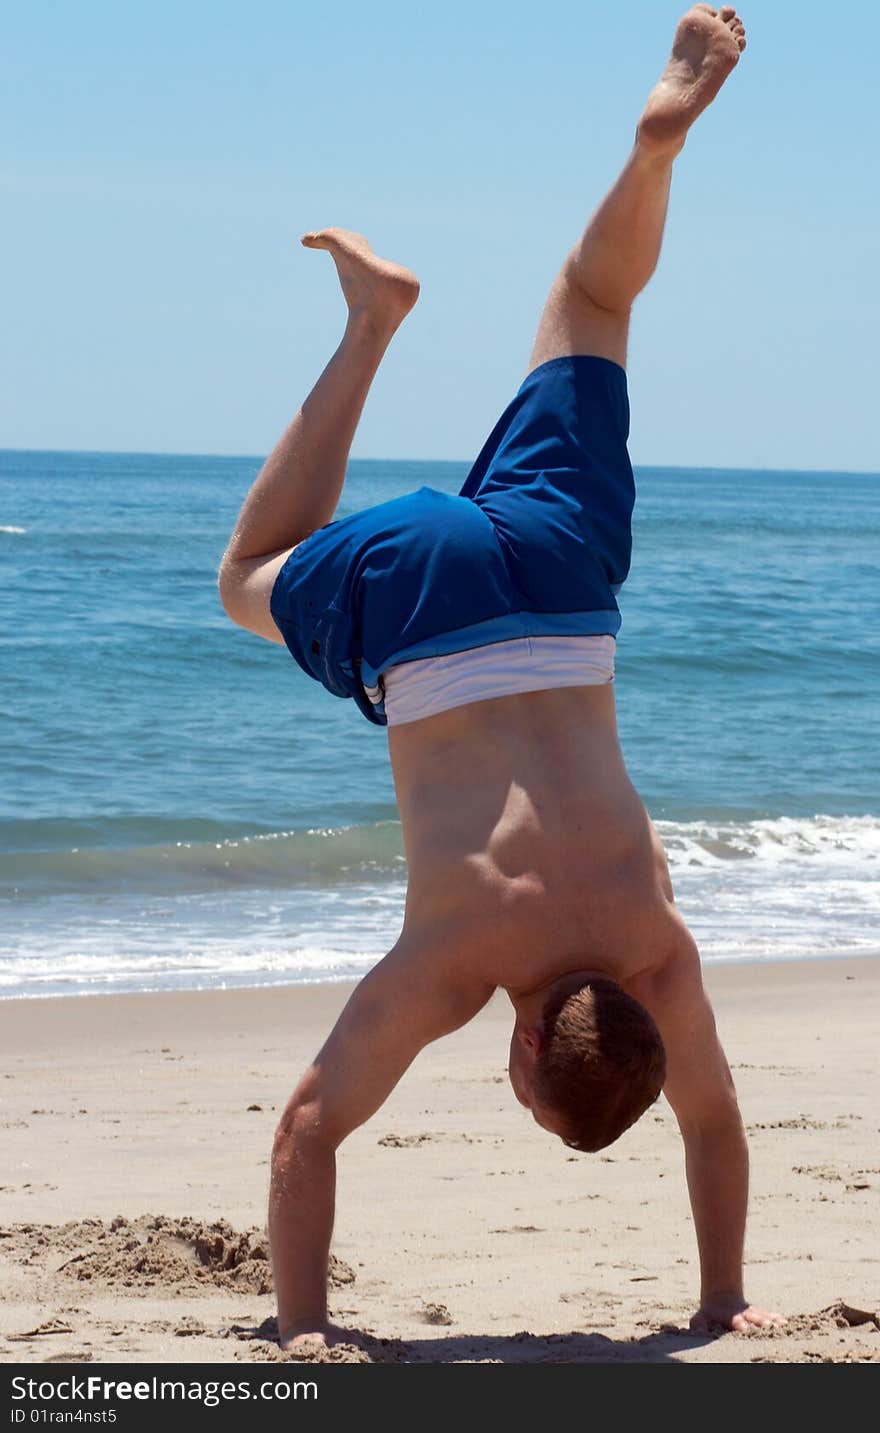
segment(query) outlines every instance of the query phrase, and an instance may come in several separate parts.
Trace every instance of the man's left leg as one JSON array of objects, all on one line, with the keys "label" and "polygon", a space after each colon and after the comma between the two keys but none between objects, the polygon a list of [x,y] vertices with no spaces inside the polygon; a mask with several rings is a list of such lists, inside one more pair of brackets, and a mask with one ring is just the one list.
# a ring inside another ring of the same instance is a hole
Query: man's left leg
[{"label": "man's left leg", "polygon": [[719,11],[700,3],[687,12],[677,27],[670,59],[660,80],[652,92],[638,126],[635,146],[622,174],[589,223],[553,285],[542,316],[528,371],[554,357],[581,354],[605,357],[625,367],[630,308],[653,274],[659,257],[668,204],[672,167],[692,123],[714,98],[745,47],[745,30],[733,7],[725,6]]}]

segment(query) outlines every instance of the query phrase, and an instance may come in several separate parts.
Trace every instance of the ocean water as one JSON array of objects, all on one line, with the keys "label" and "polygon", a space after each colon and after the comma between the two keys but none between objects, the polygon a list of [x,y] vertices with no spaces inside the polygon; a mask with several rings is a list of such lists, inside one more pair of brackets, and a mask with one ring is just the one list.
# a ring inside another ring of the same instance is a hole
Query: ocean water
[{"label": "ocean water", "polygon": [[[391,946],[401,927],[406,876],[384,733],[300,672],[284,650],[232,627],[219,606],[216,565],[260,460],[239,458],[0,452],[0,996],[285,983],[358,977]],[[877,953],[880,948],[880,478],[871,475],[641,469],[633,572],[620,597],[624,621],[618,644],[617,699],[626,761],[666,844],[678,901],[708,962]],[[340,515],[422,485],[457,492],[466,464],[352,462]]]}]

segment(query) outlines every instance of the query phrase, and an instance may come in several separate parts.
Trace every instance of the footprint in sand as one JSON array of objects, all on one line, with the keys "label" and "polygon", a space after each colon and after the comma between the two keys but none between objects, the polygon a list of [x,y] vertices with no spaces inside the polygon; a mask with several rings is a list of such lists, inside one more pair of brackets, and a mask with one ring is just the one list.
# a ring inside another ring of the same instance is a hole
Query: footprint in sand
[{"label": "footprint in sand", "polygon": [[376,1140],[379,1146],[394,1148],[402,1148],[417,1147],[424,1143],[434,1141],[438,1136],[426,1133],[422,1134],[402,1135],[395,1133],[391,1133]]},{"label": "footprint in sand", "polygon": [[22,1342],[49,1336],[65,1335],[73,1332],[73,1326],[64,1320],[54,1317],[45,1321],[31,1330],[6,1336],[10,1342]]},{"label": "footprint in sand", "polygon": [[807,1174],[814,1178],[830,1182],[842,1182],[842,1176],[837,1170],[830,1166],[826,1165],[809,1165],[807,1166],[796,1166],[792,1167],[793,1172],[800,1174]]}]

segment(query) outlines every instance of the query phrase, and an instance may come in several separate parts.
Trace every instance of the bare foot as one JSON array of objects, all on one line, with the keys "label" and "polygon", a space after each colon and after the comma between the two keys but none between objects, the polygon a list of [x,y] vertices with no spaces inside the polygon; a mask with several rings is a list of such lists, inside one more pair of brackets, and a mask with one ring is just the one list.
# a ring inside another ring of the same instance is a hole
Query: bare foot
[{"label": "bare foot", "polygon": [[394,332],[418,299],[420,285],[417,278],[407,268],[376,257],[364,235],[337,228],[331,228],[305,234],[302,239],[303,246],[327,250],[335,262],[344,296],[352,318],[367,317],[379,327]]},{"label": "bare foot", "polygon": [[736,65],[746,44],[745,28],[732,5],[716,10],[706,4],[696,4],[680,21],[676,30],[671,56],[662,77],[651,93],[638,127],[638,142],[645,149],[674,155],[682,148],[689,127],[715,97],[728,75]]}]

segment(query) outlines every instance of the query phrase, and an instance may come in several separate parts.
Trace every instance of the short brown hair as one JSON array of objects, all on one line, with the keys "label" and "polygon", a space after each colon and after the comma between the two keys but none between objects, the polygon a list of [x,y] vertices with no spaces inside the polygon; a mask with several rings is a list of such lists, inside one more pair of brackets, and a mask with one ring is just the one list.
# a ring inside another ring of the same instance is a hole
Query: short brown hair
[{"label": "short brown hair", "polygon": [[564,1144],[584,1152],[594,1152],[611,1144],[655,1102],[661,1092],[666,1072],[665,1051],[659,1031],[648,1011],[610,979],[590,979],[578,991],[551,996],[543,1010],[543,1040],[535,1065],[533,1089],[536,1101],[562,1115],[565,1125]]}]

